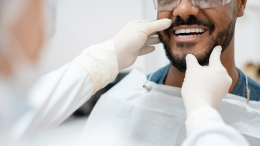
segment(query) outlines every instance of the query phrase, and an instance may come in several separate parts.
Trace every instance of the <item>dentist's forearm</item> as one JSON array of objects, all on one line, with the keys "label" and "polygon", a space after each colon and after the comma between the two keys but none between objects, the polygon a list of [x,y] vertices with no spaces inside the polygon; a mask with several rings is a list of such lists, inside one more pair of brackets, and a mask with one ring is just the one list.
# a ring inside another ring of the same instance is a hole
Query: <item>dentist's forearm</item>
[{"label": "dentist's forearm", "polygon": [[18,119],[14,127],[15,139],[18,141],[22,140],[29,141],[30,144],[36,141],[65,120],[74,112],[80,107],[93,95],[94,91],[94,87],[91,79],[88,73],[85,69],[78,65],[73,63],[70,63],[65,65],[59,69],[48,74],[40,78],[29,92],[28,99],[30,106],[30,110],[25,114]]},{"label": "dentist's forearm", "polygon": [[94,90],[93,94],[94,94],[99,90],[103,88],[107,85],[113,80],[115,79],[118,74],[119,71],[118,66],[118,61],[116,51],[115,49],[113,40],[109,40],[109,41],[95,45],[92,46],[86,49],[77,57],[74,59],[73,63],[77,64],[84,68],[88,73],[92,81],[94,86]]},{"label": "dentist's forearm", "polygon": [[187,131],[189,136],[188,137],[183,143],[182,146],[235,146],[249,146],[249,145],[245,138],[235,129],[228,125],[224,123],[217,111],[213,108],[207,108],[209,107],[205,108],[202,108],[195,111],[190,114],[187,119],[186,124]]}]

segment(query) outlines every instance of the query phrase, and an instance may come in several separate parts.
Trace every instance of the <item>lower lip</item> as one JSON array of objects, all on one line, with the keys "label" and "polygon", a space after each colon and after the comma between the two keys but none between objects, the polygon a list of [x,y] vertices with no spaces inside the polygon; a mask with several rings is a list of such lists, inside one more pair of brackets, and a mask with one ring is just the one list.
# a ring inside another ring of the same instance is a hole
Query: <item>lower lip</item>
[{"label": "lower lip", "polygon": [[196,41],[200,39],[202,37],[207,33],[208,33],[208,31],[207,29],[204,33],[198,36],[195,36],[187,38],[183,38],[177,37],[175,33],[173,32],[172,31],[175,40],[179,42],[189,42]]}]

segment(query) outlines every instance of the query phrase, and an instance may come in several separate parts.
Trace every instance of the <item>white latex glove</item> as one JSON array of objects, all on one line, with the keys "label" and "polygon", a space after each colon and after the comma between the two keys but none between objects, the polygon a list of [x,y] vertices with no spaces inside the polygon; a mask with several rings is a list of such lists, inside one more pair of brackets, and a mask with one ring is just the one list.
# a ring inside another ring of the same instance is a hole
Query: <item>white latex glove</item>
[{"label": "white latex glove", "polygon": [[73,62],[79,65],[85,69],[88,73],[92,81],[94,86],[94,90],[93,94],[104,87],[110,82],[115,79],[119,71],[123,69],[128,67],[133,64],[138,56],[146,54],[152,52],[154,49],[154,47],[148,45],[152,45],[160,43],[159,37],[150,37],[151,35],[155,35],[157,31],[161,31],[168,28],[172,23],[172,19],[161,19],[163,20],[134,21],[130,22],[112,39],[106,42],[91,46],[83,51],[80,55],[73,60]]},{"label": "white latex glove", "polygon": [[124,28],[119,31],[113,39],[118,59],[118,65],[119,71],[126,68],[131,66],[136,60],[138,56],[144,55],[152,52],[156,49],[154,47],[149,45],[154,45],[159,43],[161,42],[158,37],[158,36],[154,37],[150,37],[157,34],[155,32],[164,30],[170,27],[172,23],[172,19],[162,19],[160,20],[150,20],[142,21],[144,20],[133,21],[129,22]]},{"label": "white latex glove", "polygon": [[187,55],[186,60],[187,68],[184,81],[182,88],[182,96],[186,110],[188,116],[193,111],[202,107],[211,107],[216,108],[228,92],[230,87],[232,83],[232,80],[224,67],[221,63],[220,59],[222,48],[218,45],[213,51],[210,57],[209,66],[203,66],[199,65],[197,60],[195,56],[191,55],[192,54]]}]

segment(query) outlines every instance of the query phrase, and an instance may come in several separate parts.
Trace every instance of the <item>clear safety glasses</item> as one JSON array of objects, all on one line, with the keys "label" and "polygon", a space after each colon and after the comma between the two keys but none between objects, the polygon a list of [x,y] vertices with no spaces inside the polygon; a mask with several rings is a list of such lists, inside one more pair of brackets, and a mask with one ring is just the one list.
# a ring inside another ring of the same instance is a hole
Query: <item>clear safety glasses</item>
[{"label": "clear safety glasses", "polygon": [[[198,7],[196,8],[203,9],[208,8],[217,7],[228,4],[231,0],[189,0],[193,6]],[[158,9],[160,11],[173,11],[179,4],[181,0],[153,0],[155,7],[155,9]]]}]

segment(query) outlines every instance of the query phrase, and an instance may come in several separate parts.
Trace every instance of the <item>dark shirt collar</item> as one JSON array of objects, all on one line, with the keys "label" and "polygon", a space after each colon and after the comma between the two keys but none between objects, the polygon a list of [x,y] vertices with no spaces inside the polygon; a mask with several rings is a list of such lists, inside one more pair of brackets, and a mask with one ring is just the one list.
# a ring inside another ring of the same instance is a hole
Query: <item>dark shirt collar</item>
[{"label": "dark shirt collar", "polygon": [[[239,79],[237,84],[235,88],[232,93],[233,94],[247,98],[246,97],[246,77],[242,72],[241,70],[237,69],[239,73]],[[158,84],[163,84],[169,69],[171,65],[170,64],[160,69],[153,74],[152,75],[151,79],[149,80],[152,81]],[[151,75],[148,75],[148,80],[150,76]]]}]

